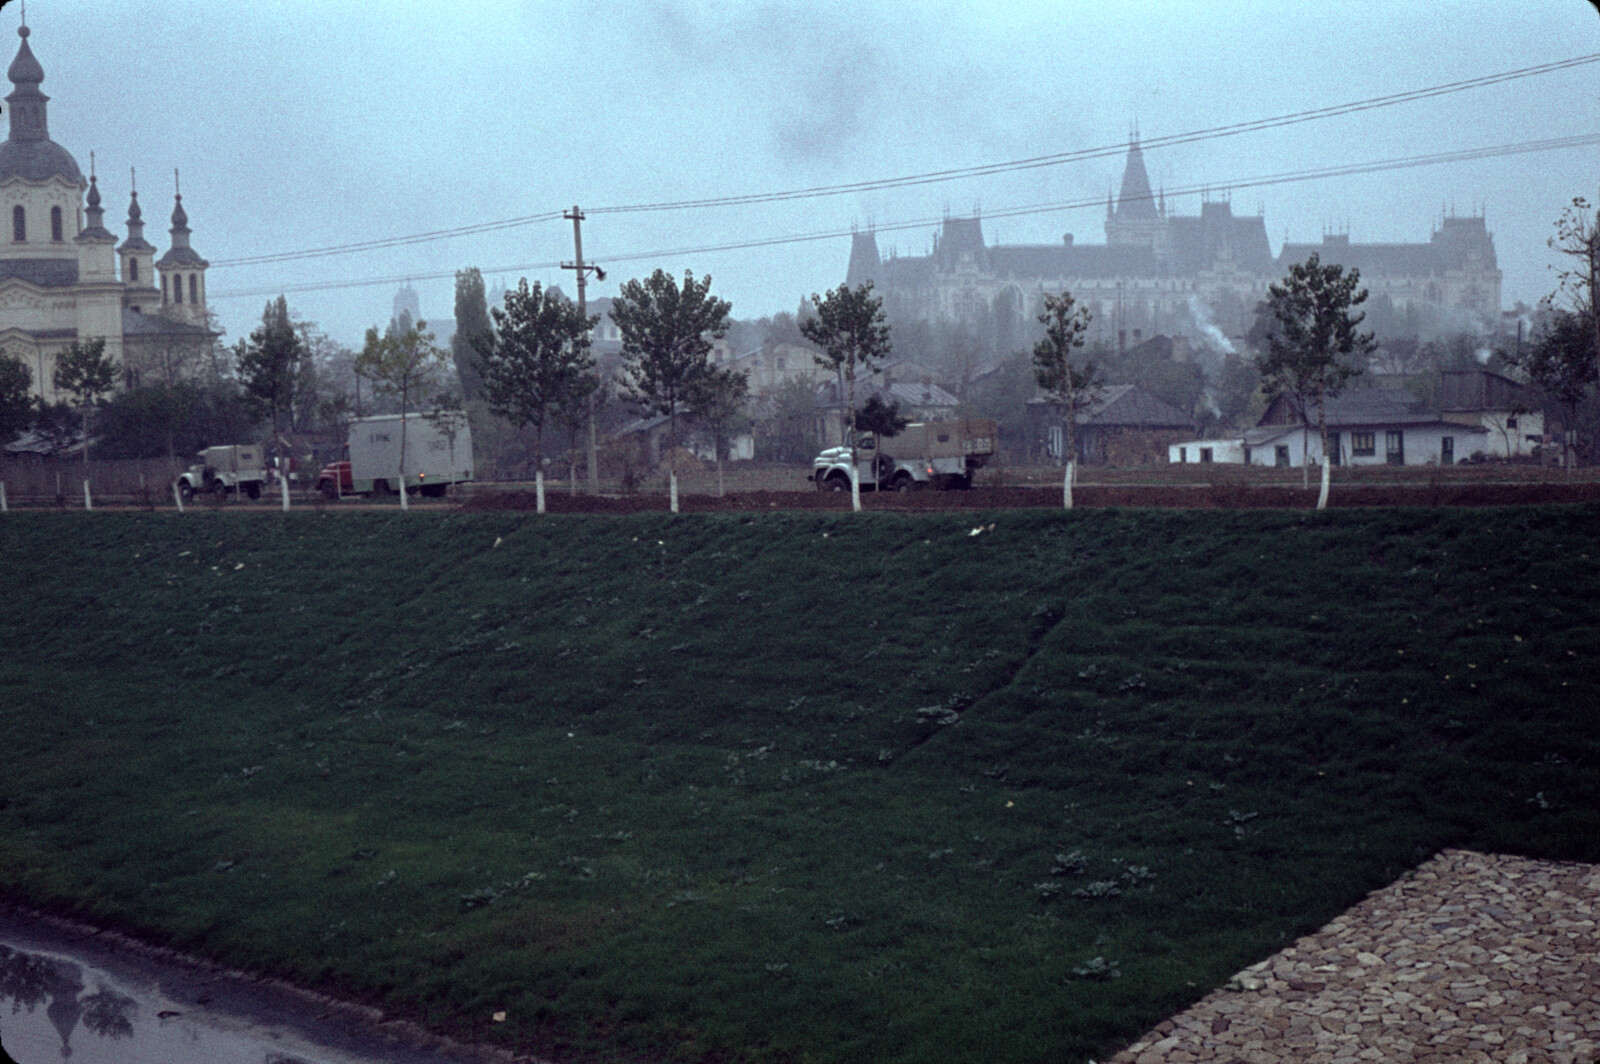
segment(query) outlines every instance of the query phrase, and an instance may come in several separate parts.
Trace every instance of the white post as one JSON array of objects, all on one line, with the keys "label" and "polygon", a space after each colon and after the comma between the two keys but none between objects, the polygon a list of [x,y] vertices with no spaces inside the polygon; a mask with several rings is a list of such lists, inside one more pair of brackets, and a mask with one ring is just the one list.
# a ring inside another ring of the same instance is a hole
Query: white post
[{"label": "white post", "polygon": [[174,480],[172,487],[175,503],[180,514],[184,512],[184,508],[182,496],[178,483]]},{"label": "white post", "polygon": [[1075,462],[1070,460],[1066,464],[1063,482],[1063,501],[1064,509],[1073,509],[1073,484],[1075,472]]},{"label": "white post", "polygon": [[408,511],[409,507],[408,502],[408,495],[403,472],[399,476],[400,501],[402,510]]},{"label": "white post", "polygon": [[675,514],[679,512],[679,503],[678,484],[675,469],[669,472],[669,481],[670,511]]},{"label": "white post", "polygon": [[1320,492],[1315,509],[1321,510],[1326,508],[1330,492],[1331,464],[1325,458],[1322,463]]},{"label": "white post", "polygon": [[536,513],[543,515],[546,511],[543,469],[537,469],[535,482],[536,492]]},{"label": "white post", "polygon": [[858,464],[852,455],[851,470],[851,487],[852,507],[853,511],[859,512],[861,508]]},{"label": "white post", "polygon": [[4,482],[0,480],[0,513],[8,513],[8,508],[5,486]]},{"label": "white post", "polygon": [[92,510],[93,508],[89,482],[88,478],[83,479],[83,489],[85,510]]},{"label": "white post", "polygon": [[289,512],[290,508],[290,495],[287,470],[280,470],[280,482],[282,489],[282,508],[285,513]]}]

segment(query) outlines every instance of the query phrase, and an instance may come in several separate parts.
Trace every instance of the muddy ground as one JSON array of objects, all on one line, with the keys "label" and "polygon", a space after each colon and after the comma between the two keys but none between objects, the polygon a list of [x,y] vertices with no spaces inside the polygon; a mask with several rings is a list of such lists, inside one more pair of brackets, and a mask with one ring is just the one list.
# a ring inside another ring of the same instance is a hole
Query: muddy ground
[{"label": "muddy ground", "polygon": [[[1373,506],[1496,506],[1600,501],[1600,482],[1477,483],[1446,483],[1335,485],[1328,504],[1332,507]],[[1272,485],[1219,484],[1196,486],[1172,485],[1083,485],[1074,489],[1075,506],[1236,509],[1267,508],[1311,509],[1315,506],[1318,490]],[[1061,507],[1061,487],[1047,487],[991,487],[960,491],[922,491],[906,493],[861,493],[864,510],[921,512]],[[850,510],[849,493],[757,490],[716,495],[680,495],[681,512],[749,512],[779,510]],[[669,499],[663,494],[592,496],[546,492],[547,513],[626,513],[666,511]],[[535,511],[534,492],[504,491],[475,496],[461,505],[463,510],[480,512]]]}]

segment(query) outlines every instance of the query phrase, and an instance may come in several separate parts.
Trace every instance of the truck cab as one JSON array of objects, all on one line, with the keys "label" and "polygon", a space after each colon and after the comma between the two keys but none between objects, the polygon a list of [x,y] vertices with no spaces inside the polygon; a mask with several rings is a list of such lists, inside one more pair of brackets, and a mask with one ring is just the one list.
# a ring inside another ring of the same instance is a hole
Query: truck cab
[{"label": "truck cab", "polygon": [[[925,487],[944,489],[970,489],[975,472],[985,465],[994,452],[997,427],[993,420],[972,418],[941,422],[911,423],[893,437],[880,437],[872,433],[859,433],[856,448],[856,472],[863,490],[909,491]],[[845,491],[850,489],[851,449],[848,445],[825,449],[814,461],[810,479],[820,491]]]}]

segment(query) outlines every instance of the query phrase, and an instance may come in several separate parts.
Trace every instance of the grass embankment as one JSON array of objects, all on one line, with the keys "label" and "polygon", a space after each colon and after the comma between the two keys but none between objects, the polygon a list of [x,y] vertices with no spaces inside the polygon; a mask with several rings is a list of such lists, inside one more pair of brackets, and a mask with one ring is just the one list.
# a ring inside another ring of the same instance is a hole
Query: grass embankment
[{"label": "grass embankment", "polygon": [[1590,861],[1600,857],[1600,688],[1593,662],[1600,623],[1600,512],[1578,507],[1486,512],[1015,512],[976,517],[836,514],[538,519],[508,515],[33,514],[1,520],[0,892],[274,974],[371,999],[463,1036],[588,1057],[1029,1062],[1098,1056],[1446,844]]}]

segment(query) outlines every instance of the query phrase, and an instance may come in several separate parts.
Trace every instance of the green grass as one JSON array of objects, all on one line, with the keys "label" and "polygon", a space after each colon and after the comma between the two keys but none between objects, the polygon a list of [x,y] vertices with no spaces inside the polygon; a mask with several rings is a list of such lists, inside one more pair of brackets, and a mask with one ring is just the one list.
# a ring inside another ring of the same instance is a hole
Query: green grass
[{"label": "green grass", "polygon": [[0,521],[0,894],[372,1002],[455,1034],[580,1059],[1025,1062],[1098,1057],[1446,845],[1569,859],[1600,860],[1600,685],[1593,662],[1600,624],[1600,510],[1572,507],[1483,511],[1131,512],[590,518],[444,514],[17,514]]}]

